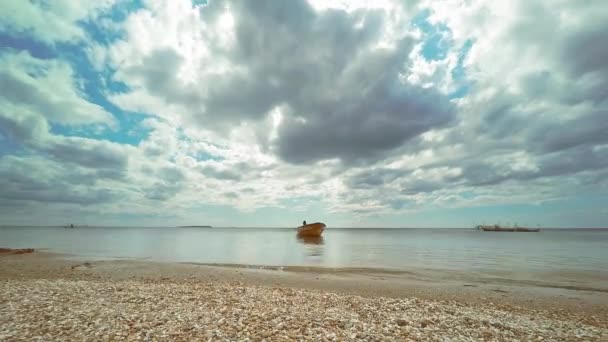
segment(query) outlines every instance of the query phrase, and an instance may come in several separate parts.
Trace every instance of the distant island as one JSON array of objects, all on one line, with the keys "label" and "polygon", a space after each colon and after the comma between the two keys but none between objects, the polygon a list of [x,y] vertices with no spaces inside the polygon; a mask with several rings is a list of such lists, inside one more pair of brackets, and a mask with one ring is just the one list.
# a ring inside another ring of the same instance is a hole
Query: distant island
[{"label": "distant island", "polygon": [[212,226],[208,225],[189,225],[185,226],[178,226],[178,228],[212,228]]}]

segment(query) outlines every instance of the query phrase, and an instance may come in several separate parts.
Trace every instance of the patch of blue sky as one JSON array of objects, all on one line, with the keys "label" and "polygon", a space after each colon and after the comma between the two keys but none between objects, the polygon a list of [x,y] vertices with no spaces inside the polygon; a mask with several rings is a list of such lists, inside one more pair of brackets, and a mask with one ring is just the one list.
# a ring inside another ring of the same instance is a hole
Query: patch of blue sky
[{"label": "patch of blue sky", "polygon": [[466,76],[466,71],[464,67],[464,61],[471,49],[474,43],[473,39],[468,39],[463,45],[459,53],[458,58],[457,65],[452,71],[452,77],[456,80],[463,80]]},{"label": "patch of blue sky", "polygon": [[467,95],[470,91],[472,84],[471,80],[468,79],[466,73],[466,69],[464,66],[464,61],[469,52],[474,44],[474,40],[468,39],[463,45],[459,52],[457,64],[451,72],[453,80],[458,86],[455,91],[449,94],[449,98],[453,99],[457,98],[461,98]]},{"label": "patch of blue sky", "polygon": [[[112,141],[118,143],[136,145],[148,135],[150,129],[143,127],[141,123],[149,114],[124,111],[109,101],[106,97],[106,93],[126,93],[129,89],[124,83],[112,81],[113,70],[107,67],[100,71],[96,70],[91,63],[87,55],[88,42],[70,43],[57,43],[53,45],[48,45],[31,36],[31,32],[2,31],[0,35],[0,47],[9,48],[19,51],[27,51],[34,57],[44,59],[58,58],[69,62],[74,70],[76,81],[87,100],[100,106],[113,115],[118,123],[116,131],[110,128],[102,129],[97,125],[67,126],[51,122],[51,133],[68,136],[78,136]],[[120,2],[111,9],[99,16],[96,21],[85,21],[78,23],[87,33],[90,39],[102,45],[106,45],[120,38],[121,33],[117,30],[108,29],[108,22],[117,23],[125,20],[129,13],[143,7],[141,0],[126,2]]]},{"label": "patch of blue sky", "polygon": [[58,45],[62,58],[70,62],[75,72],[76,76],[81,82],[83,92],[86,96],[87,100],[100,106],[113,115],[119,125],[116,130],[109,129],[99,130],[92,125],[93,131],[87,131],[88,126],[78,127],[68,127],[54,124],[52,127],[52,133],[71,136],[83,136],[87,137],[107,140],[123,144],[137,145],[142,140],[146,138],[150,130],[140,125],[142,121],[151,115],[144,113],[131,112],[122,110],[107,99],[106,95],[106,91],[116,93],[128,91],[128,87],[121,83],[111,81],[111,70],[106,70],[102,72],[95,70],[91,64],[85,51],[85,45]]},{"label": "patch of blue sky", "polygon": [[120,1],[113,6],[111,10],[106,13],[109,15],[113,21],[117,22],[121,22],[127,19],[130,14],[146,7],[144,0],[131,0],[127,1]]},{"label": "patch of blue sky", "polygon": [[133,0],[129,1],[123,1],[119,2],[106,12],[102,13],[93,20],[86,20],[78,23],[88,34],[92,39],[101,44],[108,45],[123,37],[123,32],[117,24],[125,21],[129,15],[145,7],[143,2],[140,0]]},{"label": "patch of blue sky", "polygon": [[211,154],[207,152],[203,151],[200,151],[190,156],[193,158],[198,161],[206,161],[210,160],[217,161],[221,161],[225,160],[225,158],[221,156]]},{"label": "patch of blue sky", "polygon": [[439,24],[431,24],[428,20],[431,13],[429,9],[426,9],[422,11],[412,19],[412,25],[420,29],[423,35],[423,43],[421,53],[426,60],[441,60],[445,59],[453,43],[451,39],[451,32],[445,24],[437,23]]},{"label": "patch of blue sky", "polygon": [[[418,28],[422,33],[423,43],[421,53],[424,58],[428,61],[439,60],[445,59],[450,49],[454,48],[454,43],[451,37],[451,31],[446,25],[441,23],[433,24],[428,21],[431,14],[429,9],[423,10],[412,19],[412,25]],[[464,61],[474,43],[473,40],[467,40],[460,49],[458,56],[458,61],[456,66],[451,72],[454,80],[458,86],[455,90],[448,95],[450,99],[462,98],[469,93],[471,86],[470,82],[466,77],[466,71],[463,64]]]},{"label": "patch of blue sky", "polygon": [[469,94],[471,89],[471,86],[468,82],[457,87],[455,90],[448,94],[448,98],[452,100],[453,99],[457,99],[462,98]]},{"label": "patch of blue sky", "polygon": [[89,125],[69,126],[51,122],[50,125],[50,132],[56,135],[82,137],[93,139],[109,141],[122,144],[137,145],[148,136],[150,129],[149,129],[140,124],[148,116],[140,113],[128,113],[123,112],[114,115],[117,119],[119,127],[116,129],[112,129],[104,125],[93,124]]},{"label": "patch of blue sky", "polygon": [[191,0],[192,5],[195,6],[202,6],[207,4],[209,2],[206,0]]}]

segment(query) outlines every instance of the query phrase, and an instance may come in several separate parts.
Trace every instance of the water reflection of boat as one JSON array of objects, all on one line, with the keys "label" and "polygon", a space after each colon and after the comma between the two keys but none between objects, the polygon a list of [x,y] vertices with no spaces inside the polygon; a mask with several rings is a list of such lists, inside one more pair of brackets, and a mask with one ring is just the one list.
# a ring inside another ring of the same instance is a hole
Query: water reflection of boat
[{"label": "water reflection of boat", "polygon": [[324,238],[321,236],[298,236],[298,241],[304,244],[319,245],[323,245],[324,243]]},{"label": "water reflection of boat", "polygon": [[297,238],[298,242],[304,246],[304,253],[310,257],[321,257],[324,253],[324,241],[323,237],[319,236],[298,236]]}]

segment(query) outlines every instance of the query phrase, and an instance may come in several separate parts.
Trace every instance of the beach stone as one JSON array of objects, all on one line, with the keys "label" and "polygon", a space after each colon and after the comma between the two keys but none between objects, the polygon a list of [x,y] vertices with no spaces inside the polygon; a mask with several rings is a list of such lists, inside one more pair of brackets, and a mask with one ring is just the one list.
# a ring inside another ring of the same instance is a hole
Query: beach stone
[{"label": "beach stone", "polygon": [[406,320],[401,318],[399,319],[397,319],[396,322],[398,326],[405,326],[409,324],[410,323]]},{"label": "beach stone", "polygon": [[494,332],[491,330],[487,328],[483,328],[480,333],[483,338],[490,338],[494,336]]},{"label": "beach stone", "polygon": [[423,328],[425,328],[433,323],[431,320],[427,319],[424,319],[420,321],[420,326]]}]

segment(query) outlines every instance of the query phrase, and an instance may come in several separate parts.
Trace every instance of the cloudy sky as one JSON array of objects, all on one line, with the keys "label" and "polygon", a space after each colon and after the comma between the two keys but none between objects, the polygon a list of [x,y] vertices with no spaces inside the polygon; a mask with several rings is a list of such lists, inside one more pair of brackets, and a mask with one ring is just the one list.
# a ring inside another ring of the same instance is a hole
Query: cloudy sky
[{"label": "cloudy sky", "polygon": [[608,226],[608,6],[604,0],[502,1],[485,0],[403,1],[306,1],[102,0],[98,1],[0,1],[0,224],[55,224],[152,225],[209,224],[220,226],[297,226],[302,220],[326,222],[330,227],[468,227],[482,222],[552,227]]}]

